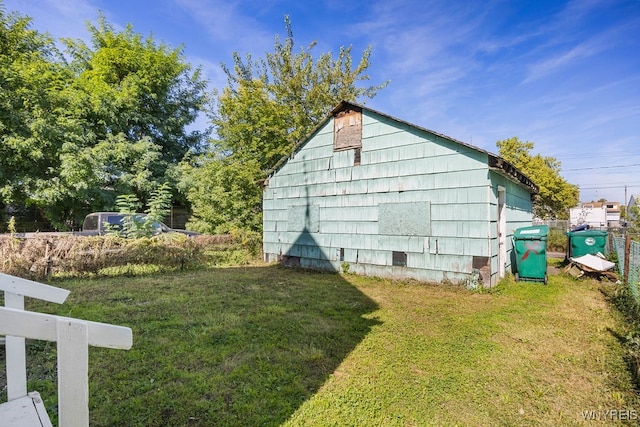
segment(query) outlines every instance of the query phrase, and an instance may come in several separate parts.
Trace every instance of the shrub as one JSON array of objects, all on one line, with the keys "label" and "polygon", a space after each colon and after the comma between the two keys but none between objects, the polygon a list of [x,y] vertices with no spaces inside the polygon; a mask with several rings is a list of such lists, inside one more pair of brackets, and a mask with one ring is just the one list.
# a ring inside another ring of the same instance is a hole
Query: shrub
[{"label": "shrub", "polygon": [[625,320],[623,332],[617,336],[625,351],[625,361],[631,373],[637,389],[640,389],[640,307],[636,302],[635,298],[628,285],[623,284],[617,284],[613,286],[601,286],[601,290],[606,297],[616,308]]},{"label": "shrub", "polygon": [[547,247],[548,251],[561,252],[566,252],[567,248],[567,237],[563,230],[557,229],[551,229],[547,238]]}]

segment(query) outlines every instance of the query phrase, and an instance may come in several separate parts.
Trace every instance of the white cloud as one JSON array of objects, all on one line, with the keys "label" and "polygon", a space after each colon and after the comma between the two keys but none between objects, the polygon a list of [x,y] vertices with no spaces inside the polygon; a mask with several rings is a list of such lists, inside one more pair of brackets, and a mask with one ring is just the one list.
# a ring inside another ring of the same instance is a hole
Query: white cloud
[{"label": "white cloud", "polygon": [[244,52],[264,52],[272,44],[273,34],[263,28],[259,21],[253,18],[252,10],[242,10],[240,2],[217,0],[204,2],[199,0],[176,0],[177,4],[193,18],[195,22],[199,23],[204,32],[211,38],[212,43],[227,46],[227,52],[239,51]]},{"label": "white cloud", "polygon": [[4,0],[5,7],[7,11],[16,11],[33,18],[32,26],[42,32],[47,32],[57,40],[63,37],[77,39],[88,39],[88,34],[85,23],[88,21],[95,22],[98,15],[99,7],[91,1],[85,0],[31,0],[27,3],[20,0]]}]

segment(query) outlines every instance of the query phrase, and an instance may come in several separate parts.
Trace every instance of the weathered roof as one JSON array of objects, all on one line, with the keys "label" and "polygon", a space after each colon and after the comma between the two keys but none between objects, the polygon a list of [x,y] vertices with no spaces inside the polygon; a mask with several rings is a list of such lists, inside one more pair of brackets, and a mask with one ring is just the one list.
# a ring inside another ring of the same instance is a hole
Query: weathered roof
[{"label": "weathered roof", "polygon": [[345,101],[341,101],[324,120],[319,123],[307,137],[296,144],[290,154],[282,158],[267,172],[266,176],[269,177],[274,173],[306,143],[312,136],[316,132],[338,113],[348,109],[359,111],[365,110],[418,130],[424,131],[488,155],[488,167],[493,170],[519,183],[529,190],[532,194],[537,194],[539,190],[536,184],[517,168],[506,160],[496,155],[478,147],[472,145],[440,133],[406,121],[356,103]]}]

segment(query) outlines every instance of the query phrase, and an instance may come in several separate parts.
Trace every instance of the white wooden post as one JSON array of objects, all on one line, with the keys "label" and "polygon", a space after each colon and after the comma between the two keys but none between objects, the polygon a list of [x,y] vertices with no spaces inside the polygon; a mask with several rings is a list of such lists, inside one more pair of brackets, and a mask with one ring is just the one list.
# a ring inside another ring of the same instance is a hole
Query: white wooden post
[{"label": "white wooden post", "polygon": [[[12,308],[18,310],[24,310],[24,296],[31,297],[51,302],[60,303],[64,303],[70,291],[59,288],[1,273],[0,274],[0,290],[4,291],[5,307]],[[16,337],[8,335],[5,342],[6,346],[6,357],[7,391],[8,400],[19,398],[27,395],[26,374],[25,337]]]},{"label": "white wooden post", "polygon": [[88,386],[88,328],[85,322],[68,319],[57,319],[57,326],[58,405],[60,426],[71,427],[84,427],[89,425],[89,405]]},{"label": "white wooden post", "polygon": [[[25,337],[6,336],[5,341],[5,347],[7,390],[8,400],[19,398],[27,395]],[[5,292],[4,296],[5,300],[5,306],[19,310],[24,310],[24,296],[11,293]]]}]

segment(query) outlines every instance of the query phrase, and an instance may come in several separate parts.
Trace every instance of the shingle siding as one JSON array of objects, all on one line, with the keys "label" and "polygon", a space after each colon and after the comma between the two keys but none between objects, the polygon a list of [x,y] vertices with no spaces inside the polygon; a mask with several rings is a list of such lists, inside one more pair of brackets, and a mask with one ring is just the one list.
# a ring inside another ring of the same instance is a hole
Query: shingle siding
[{"label": "shingle siding", "polygon": [[[497,281],[498,263],[497,215],[498,185],[506,188],[507,250],[511,250],[510,236],[515,228],[531,224],[531,196],[527,188],[488,168],[487,153],[363,108],[362,125],[361,164],[354,166],[354,150],[333,151],[333,120],[329,119],[286,161],[268,178],[264,194],[264,258],[300,257],[300,266],[305,267],[339,270],[343,262],[349,264],[350,271],[363,274],[392,277],[409,277],[425,281],[464,280],[472,273],[474,260],[490,260],[491,282]],[[406,266],[393,266],[393,251],[401,260],[406,252]]]}]

